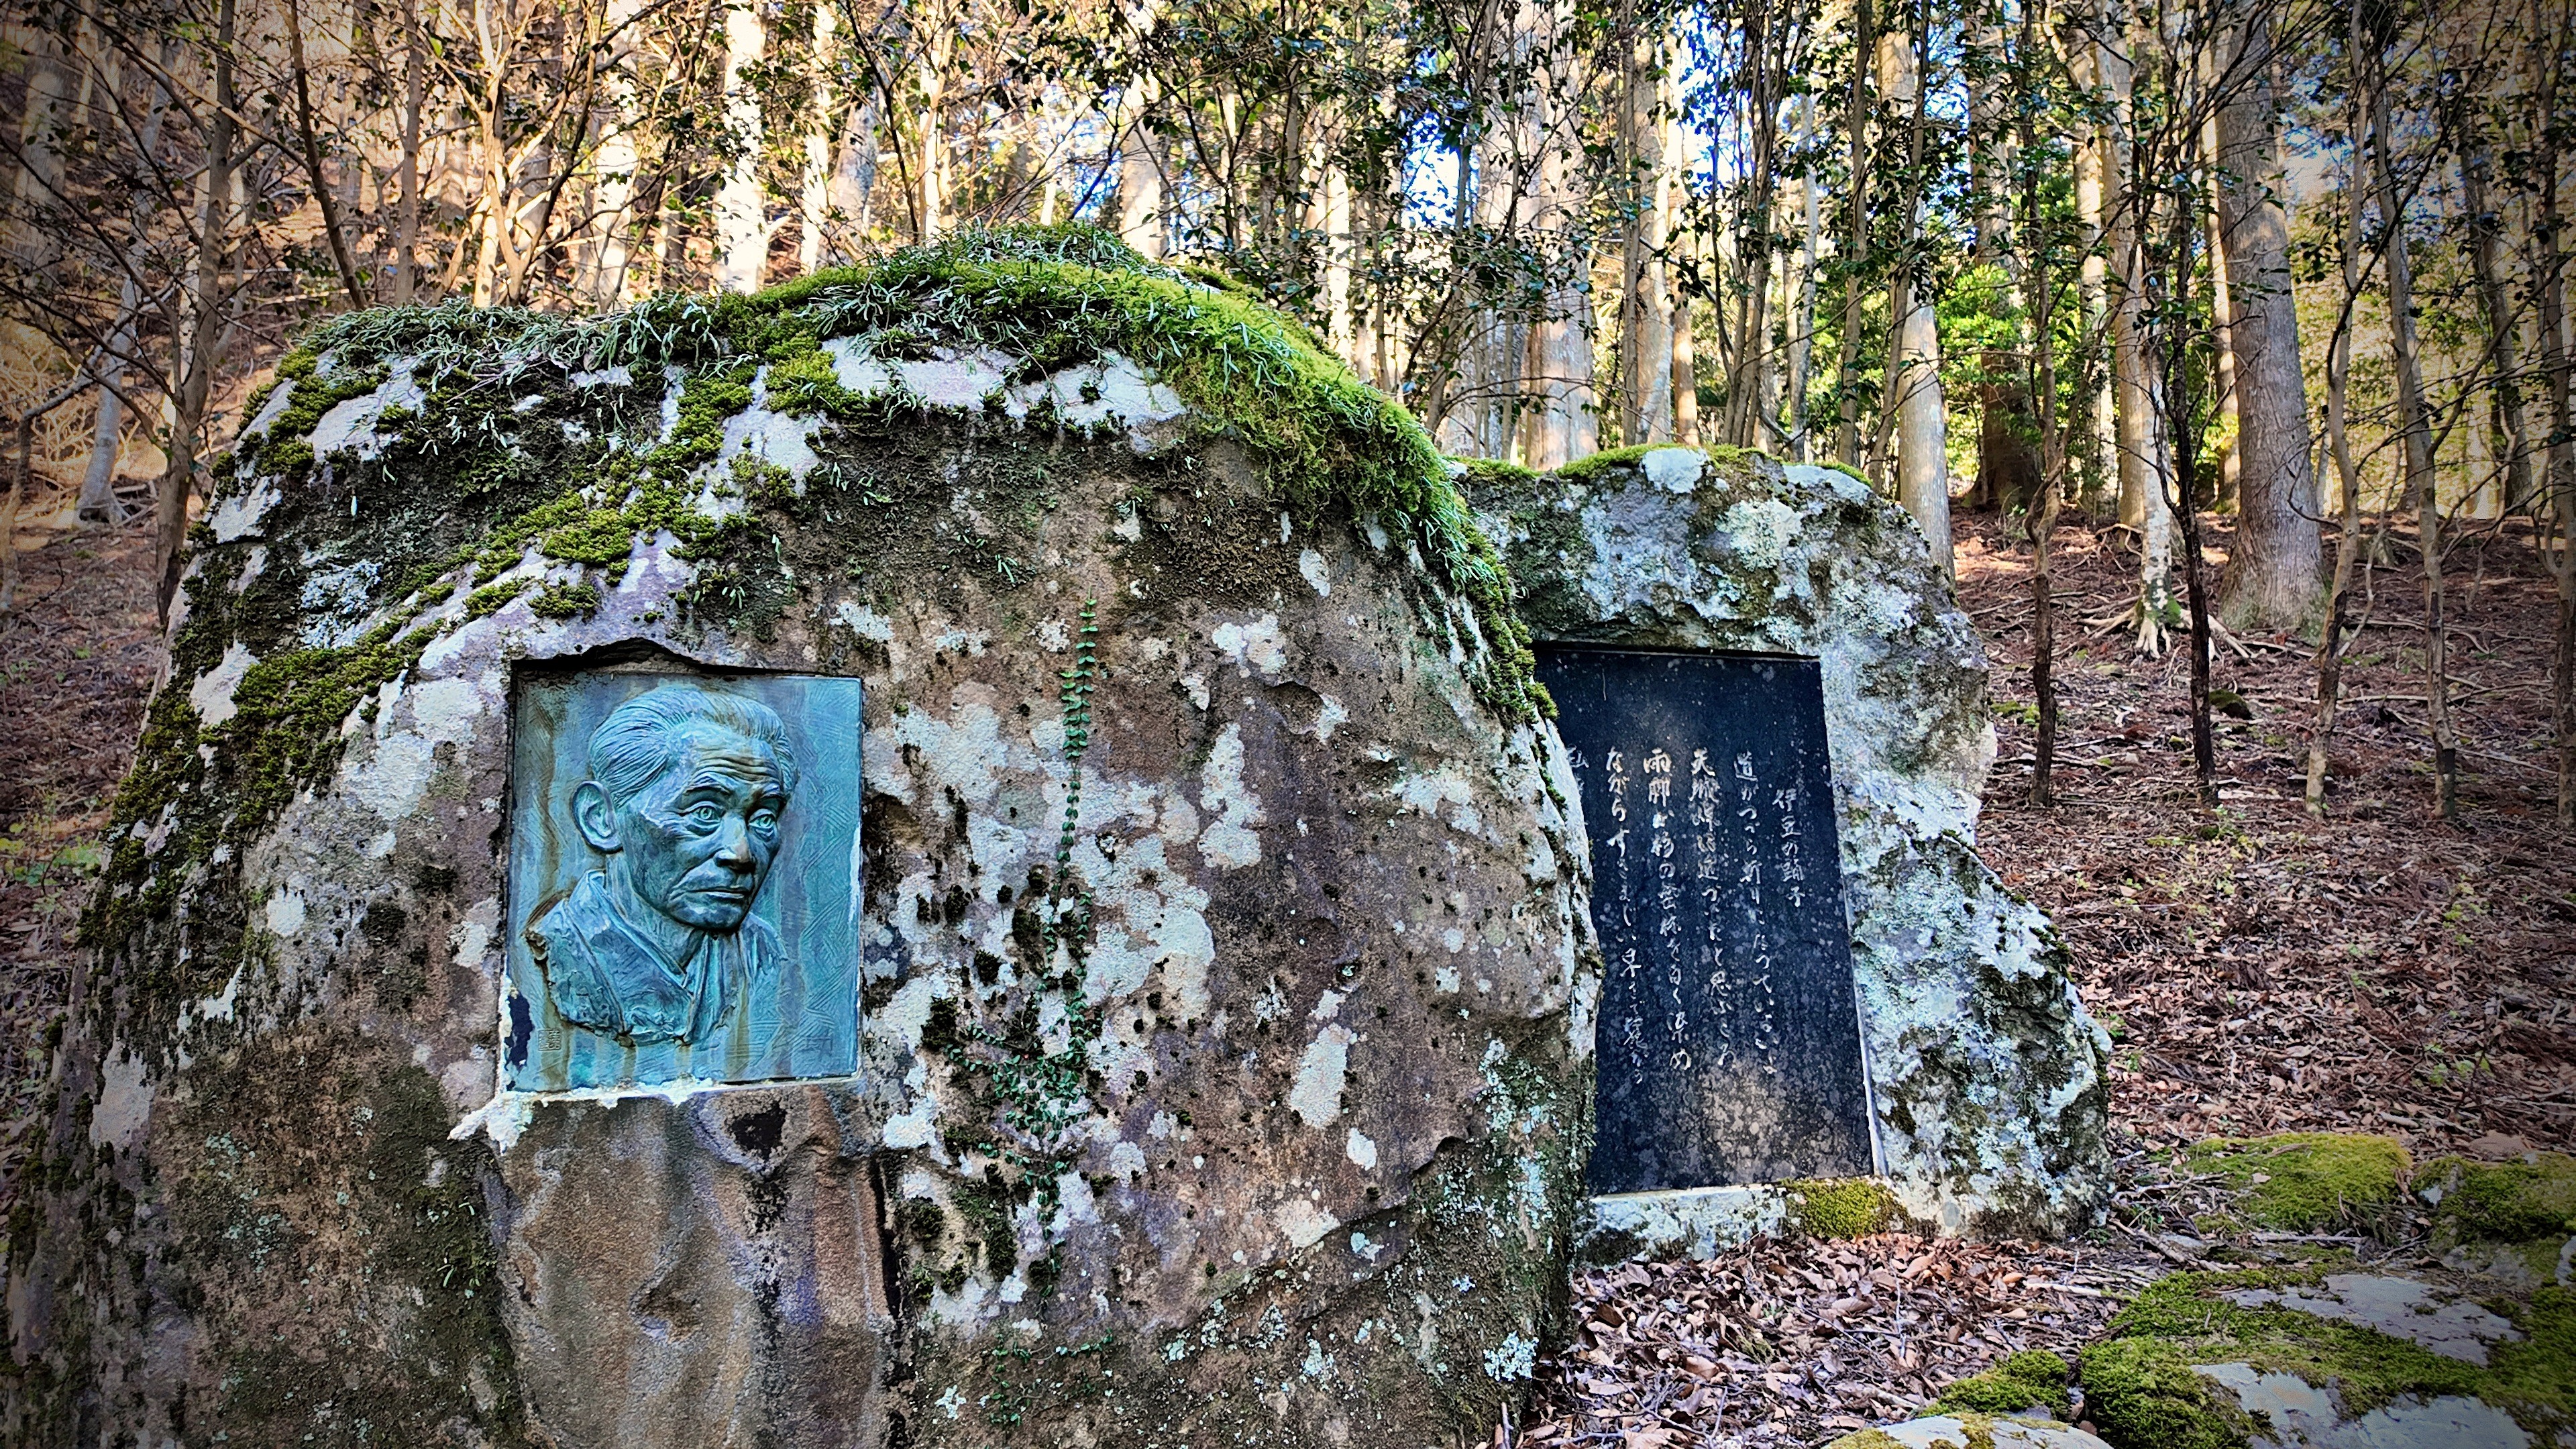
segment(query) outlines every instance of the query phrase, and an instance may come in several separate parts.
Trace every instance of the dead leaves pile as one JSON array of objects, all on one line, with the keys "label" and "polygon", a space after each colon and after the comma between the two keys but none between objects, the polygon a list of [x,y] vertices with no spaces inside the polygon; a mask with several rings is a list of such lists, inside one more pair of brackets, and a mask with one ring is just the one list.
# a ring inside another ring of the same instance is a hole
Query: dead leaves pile
[{"label": "dead leaves pile", "polygon": [[1574,1309],[1578,1332],[1561,1356],[1542,1367],[1544,1418],[1495,1442],[1529,1446],[1616,1445],[1623,1449],[1732,1449],[1736,1446],[1819,1443],[1849,1429],[1906,1417],[1950,1384],[2022,1349],[2047,1349],[2071,1358],[2159,1268],[2132,1256],[2070,1246],[1966,1242],[1884,1234],[1847,1241],[1758,1241],[1706,1262],[1633,1263],[1576,1277]]}]

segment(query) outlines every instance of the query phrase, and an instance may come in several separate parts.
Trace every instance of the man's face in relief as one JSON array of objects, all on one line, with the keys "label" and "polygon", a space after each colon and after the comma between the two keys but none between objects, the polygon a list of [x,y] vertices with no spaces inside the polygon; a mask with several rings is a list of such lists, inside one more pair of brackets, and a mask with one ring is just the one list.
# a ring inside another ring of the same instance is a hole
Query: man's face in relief
[{"label": "man's face in relief", "polygon": [[[789,799],[783,775],[771,746],[719,723],[692,720],[672,727],[685,733],[685,747],[672,752],[676,764],[611,808],[602,796],[577,802],[585,835],[611,855],[607,884],[631,913],[637,906],[704,932],[730,933],[742,925],[778,852],[780,819]],[[607,841],[592,828],[595,823],[609,826]]]}]

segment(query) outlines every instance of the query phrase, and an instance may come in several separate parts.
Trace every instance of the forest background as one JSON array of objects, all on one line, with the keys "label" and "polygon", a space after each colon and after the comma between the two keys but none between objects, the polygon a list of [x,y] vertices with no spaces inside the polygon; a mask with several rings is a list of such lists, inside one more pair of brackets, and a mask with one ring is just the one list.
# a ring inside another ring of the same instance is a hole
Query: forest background
[{"label": "forest background", "polygon": [[[530,326],[668,291],[749,290],[992,224],[1086,222],[1203,281],[1261,297],[1426,422],[1451,454],[1548,470],[1610,449],[1676,442],[1848,468],[1915,515],[1995,649],[2004,758],[1988,797],[2019,879],[2119,883],[2194,813],[2197,842],[2242,840],[2249,803],[2373,823],[2407,796],[2409,865],[2360,890],[2381,905],[2429,888],[2404,873],[2447,852],[2488,850],[2536,927],[2576,918],[2563,862],[2576,835],[2576,375],[2567,306],[2576,8],[2556,0],[1594,0],[1126,0],[68,0],[12,0],[0,26],[0,425],[12,425],[0,514],[0,916],[19,941],[1,1069],[14,1111],[42,1075],[41,1031],[66,992],[78,886],[146,688],[197,489],[292,339],[328,314],[375,306],[525,308]],[[2576,1119],[2576,1051],[2557,1026],[2576,964],[2564,947],[2510,964],[2543,1019],[2521,1053],[2545,1089],[2512,1123],[2555,1139]],[[2238,896],[2262,870],[2179,863],[2158,890]],[[2440,868],[2441,919],[2477,870]],[[2354,838],[2309,835],[2298,848],[2325,861]],[[2105,808],[2050,815],[2071,789]],[[56,577],[30,584],[22,540]],[[2170,763],[2175,797],[2142,788]]]},{"label": "forest background", "polygon": [[[2161,1262],[2194,1220],[2185,1146],[2215,1134],[2382,1131],[2422,1154],[2576,1147],[2576,377],[2567,305],[2576,0],[1233,0],[39,0],[0,4],[0,724],[0,1214],[50,1073],[49,1031],[82,971],[78,929],[145,696],[167,669],[161,631],[197,491],[294,338],[328,315],[375,306],[524,308],[528,332],[663,291],[749,290],[992,224],[1087,222],[1203,282],[1260,296],[1425,421],[1452,455],[1548,470],[1610,449],[1676,442],[1850,468],[1918,518],[1992,653],[1999,746],[1979,849],[2061,928],[2086,1000],[2108,1029],[2122,1192],[2100,1237]],[[1749,1360],[1702,1417],[1833,1431],[1933,1394],[1938,1355],[1787,1387]],[[1566,1423],[1615,1422],[1662,1389],[1627,1398],[1598,1356],[1557,1371]],[[1976,1282],[2076,1281],[2075,1267],[1984,1245],[1950,1245]],[[1926,1308],[1959,1353],[2005,1343],[1950,1307]],[[1801,1282],[1843,1284],[1861,1264],[1798,1261]],[[2099,1324],[2073,1311],[2045,1321],[2070,1347]]]}]

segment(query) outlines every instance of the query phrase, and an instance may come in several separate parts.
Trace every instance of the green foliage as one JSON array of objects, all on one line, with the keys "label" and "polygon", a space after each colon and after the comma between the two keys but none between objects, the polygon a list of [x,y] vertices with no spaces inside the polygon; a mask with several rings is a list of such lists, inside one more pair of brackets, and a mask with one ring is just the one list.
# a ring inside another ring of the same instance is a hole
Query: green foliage
[{"label": "green foliage", "polygon": [[2306,1232],[2350,1226],[2381,1230],[2398,1202],[2411,1165],[2403,1147],[2391,1138],[2364,1134],[2289,1133],[2253,1139],[2215,1139],[2193,1146],[2187,1159],[2195,1171],[2223,1175],[2239,1192],[2242,1211],[2252,1222],[2281,1231]]}]

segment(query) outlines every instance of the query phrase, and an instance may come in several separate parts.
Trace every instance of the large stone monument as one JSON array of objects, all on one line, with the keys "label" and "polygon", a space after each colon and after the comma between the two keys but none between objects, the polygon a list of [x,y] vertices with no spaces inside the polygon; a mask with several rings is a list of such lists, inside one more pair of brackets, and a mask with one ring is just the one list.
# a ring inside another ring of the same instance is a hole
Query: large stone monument
[{"label": "large stone monument", "polygon": [[1898,1216],[1938,1231],[2054,1235],[2087,1223],[2107,1190],[2105,1037],[2081,1007],[2048,921],[2004,889],[1974,850],[1977,803],[1994,750],[1982,646],[1909,518],[1850,474],[1731,451],[1649,448],[1602,455],[1545,477],[1494,464],[1470,465],[1461,482],[1509,560],[1569,745],[1595,853],[1594,901],[1609,971],[1600,1020],[1601,1148],[1592,1159],[1591,1253],[1699,1251],[1784,1223],[1799,1179],[1879,1176]]},{"label": "large stone monument", "polygon": [[1554,1328],[1580,1202],[1598,978],[1569,776],[1496,560],[1420,428],[1259,309],[1074,230],[975,236],[751,298],[658,301],[588,323],[459,308],[357,315],[324,328],[259,401],[192,549],[171,666],[125,791],[41,1149],[7,1259],[11,1442],[628,1446],[1481,1443]]}]

